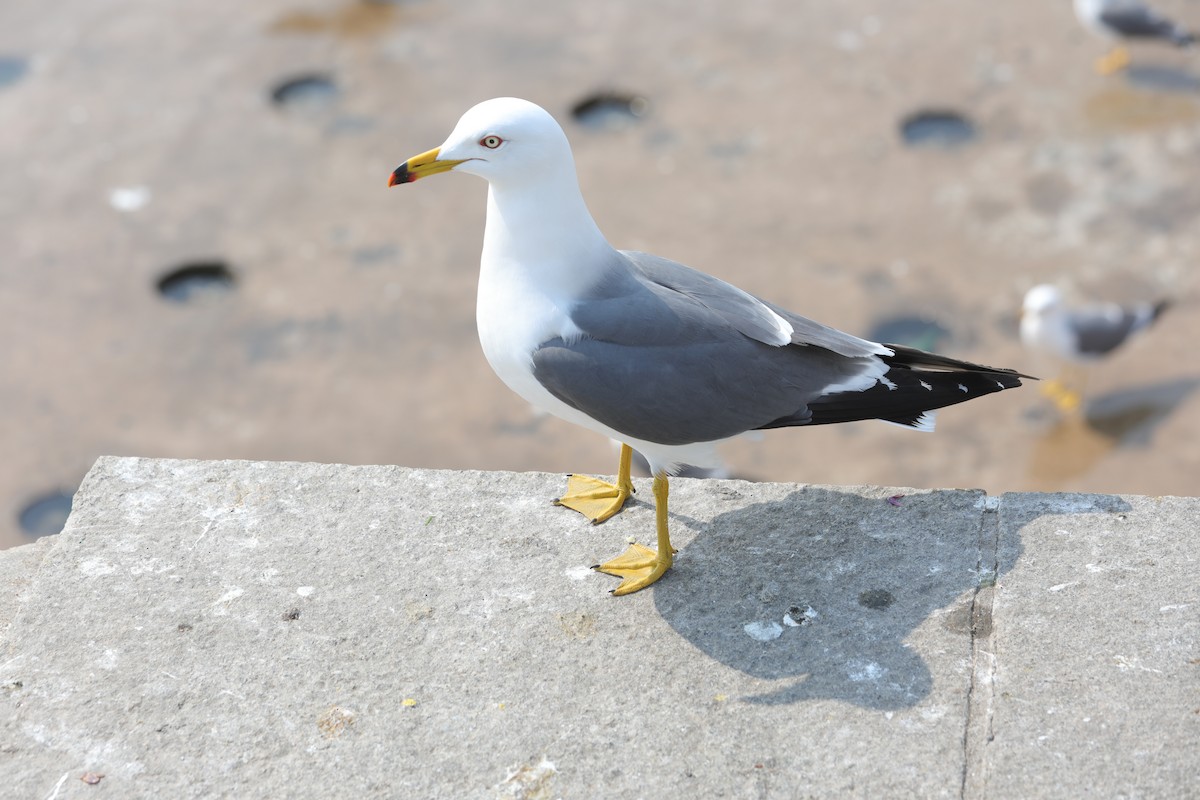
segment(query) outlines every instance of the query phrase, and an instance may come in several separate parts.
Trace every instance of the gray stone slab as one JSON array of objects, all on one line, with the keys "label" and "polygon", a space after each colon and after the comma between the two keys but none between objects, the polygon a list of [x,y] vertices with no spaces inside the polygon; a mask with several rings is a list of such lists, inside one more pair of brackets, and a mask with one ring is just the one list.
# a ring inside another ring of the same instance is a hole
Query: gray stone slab
[{"label": "gray stone slab", "polygon": [[28,548],[0,553],[0,574],[27,584],[12,623],[0,638],[0,772],[12,797],[80,797],[97,791],[79,779],[90,772],[119,797],[903,797],[1183,797],[1196,795],[1200,715],[1194,499],[1014,494],[676,480],[671,494],[677,567],[653,589],[622,599],[607,595],[616,581],[587,566],[652,533],[653,509],[641,500],[599,528],[546,501],[563,488],[563,476],[307,464],[103,458],[87,475],[65,532],[41,545],[40,561]]},{"label": "gray stone slab", "polygon": [[1023,547],[1024,553],[998,582],[993,612],[993,646],[996,658],[990,726],[994,737],[983,749],[979,769],[987,797],[1045,796],[1146,798],[1200,796],[1200,580],[1200,537],[1196,537],[1198,500],[1186,498],[1011,494],[1003,496],[1002,550]]},{"label": "gray stone slab", "polygon": [[652,509],[641,501],[599,528],[546,501],[563,486],[562,476],[242,462],[194,462],[104,458],[88,474],[69,524],[35,577],[36,602],[25,604],[3,644],[5,722],[0,730],[0,772],[21,796],[79,797],[91,790],[77,776],[102,772],[104,786],[121,797],[282,796],[530,797],[641,796],[958,796],[964,771],[963,739],[971,672],[970,609],[981,559],[981,492],[911,491],[889,504],[893,490],[678,480],[672,495],[679,564],[655,589],[620,599],[607,594],[615,581],[586,567],[652,531]]}]

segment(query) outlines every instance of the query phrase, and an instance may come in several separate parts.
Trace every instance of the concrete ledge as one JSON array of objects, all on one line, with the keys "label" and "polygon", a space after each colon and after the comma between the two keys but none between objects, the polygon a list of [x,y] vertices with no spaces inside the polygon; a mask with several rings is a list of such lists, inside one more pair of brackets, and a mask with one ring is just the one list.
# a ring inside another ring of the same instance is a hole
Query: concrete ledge
[{"label": "concrete ledge", "polygon": [[[51,540],[0,554],[0,667],[0,773],[13,797],[191,797],[901,797],[1184,796],[1200,792],[1200,583],[1200,499],[1011,494],[677,480],[671,493],[678,566],[653,589],[619,600],[606,594],[616,581],[586,568],[652,531],[652,507],[641,501],[598,528],[547,501],[562,489],[562,476],[306,464],[102,458],[86,477],[65,532]],[[78,779],[86,772],[104,775],[97,788]]]}]

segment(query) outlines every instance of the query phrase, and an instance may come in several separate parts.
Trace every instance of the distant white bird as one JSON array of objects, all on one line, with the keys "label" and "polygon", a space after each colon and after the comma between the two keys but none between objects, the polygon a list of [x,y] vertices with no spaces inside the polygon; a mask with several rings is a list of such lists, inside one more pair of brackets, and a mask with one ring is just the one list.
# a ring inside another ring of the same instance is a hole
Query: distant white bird
[{"label": "distant white bird", "polygon": [[1130,39],[1146,39],[1167,41],[1179,47],[1191,46],[1196,38],[1193,33],[1155,11],[1140,0],[1074,0],[1074,9],[1077,17],[1085,27],[1104,38],[1119,43],[1114,50],[1096,62],[1096,70],[1102,74],[1112,74],[1128,66],[1131,59],[1128,51],[1120,42]]},{"label": "distant white bird", "polygon": [[[1073,309],[1066,306],[1062,293],[1056,286],[1041,284],[1030,289],[1024,298],[1020,328],[1021,340],[1027,348],[1046,354],[1068,366],[1061,378],[1043,383],[1043,392],[1052,397],[1063,411],[1073,411],[1081,405],[1083,376],[1080,366],[1095,362],[1111,354],[1139,332],[1149,327],[1169,307],[1169,301],[1147,303],[1124,307],[1114,303],[1092,305]],[[1070,383],[1078,383],[1079,388],[1073,388]],[[1068,379],[1067,372],[1076,372]]]}]

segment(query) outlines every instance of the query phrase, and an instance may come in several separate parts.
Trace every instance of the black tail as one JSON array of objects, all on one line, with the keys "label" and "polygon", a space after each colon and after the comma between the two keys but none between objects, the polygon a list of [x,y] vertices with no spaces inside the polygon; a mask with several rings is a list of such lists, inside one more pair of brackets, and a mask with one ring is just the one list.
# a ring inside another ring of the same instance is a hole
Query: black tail
[{"label": "black tail", "polygon": [[1171,301],[1163,299],[1154,304],[1150,318],[1151,323],[1156,321],[1171,305]]},{"label": "black tail", "polygon": [[813,416],[808,424],[825,424],[874,419],[920,428],[932,428],[932,417],[925,414],[930,411],[1022,385],[1021,378],[1037,379],[1009,369],[999,369],[949,358],[894,344],[886,344],[896,355],[879,357],[890,367],[883,379],[869,390],[828,395],[808,404]]}]

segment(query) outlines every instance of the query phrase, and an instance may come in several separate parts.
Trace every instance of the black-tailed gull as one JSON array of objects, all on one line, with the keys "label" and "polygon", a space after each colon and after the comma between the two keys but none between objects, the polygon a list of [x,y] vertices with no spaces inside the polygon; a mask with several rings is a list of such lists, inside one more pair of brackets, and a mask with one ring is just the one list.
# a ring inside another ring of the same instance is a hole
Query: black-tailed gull
[{"label": "black-tailed gull", "polygon": [[489,187],[477,306],[477,324],[484,355],[503,382],[532,405],[623,443],[616,484],[574,475],[559,502],[599,523],[619,511],[633,490],[630,475],[631,446],[645,455],[653,472],[658,551],[637,544],[596,568],[624,579],[613,593],[626,594],[650,585],[670,568],[673,551],[667,531],[668,476],[682,463],[702,467],[716,464],[715,444],[750,430],[879,419],[924,430],[933,429],[932,410],[1020,385],[1020,374],[857,338],[772,305],[716,278],[658,256],[614,249],[596,226],[581,195],[568,138],[549,113],[527,101],[501,97],[470,108],[441,146],[409,159],[391,174],[389,187],[451,170],[484,177]]},{"label": "black-tailed gull", "polygon": [[1096,62],[1096,70],[1103,74],[1110,74],[1125,68],[1130,62],[1130,55],[1121,42],[1130,39],[1154,39],[1169,42],[1177,46],[1184,47],[1192,45],[1196,36],[1176,23],[1158,13],[1140,0],[1074,0],[1074,10],[1081,23],[1090,30],[1107,39],[1118,43],[1114,50]]},{"label": "black-tailed gull", "polygon": [[[1149,327],[1170,304],[1166,301],[1139,304],[1123,307],[1115,303],[1099,304],[1071,308],[1066,305],[1062,293],[1055,285],[1043,284],[1031,288],[1024,297],[1019,334],[1025,346],[1069,365],[1084,365],[1105,358],[1139,332]],[[1083,372],[1067,369],[1058,379],[1045,383],[1042,390],[1053,399],[1063,411],[1073,411],[1081,407]]]}]

